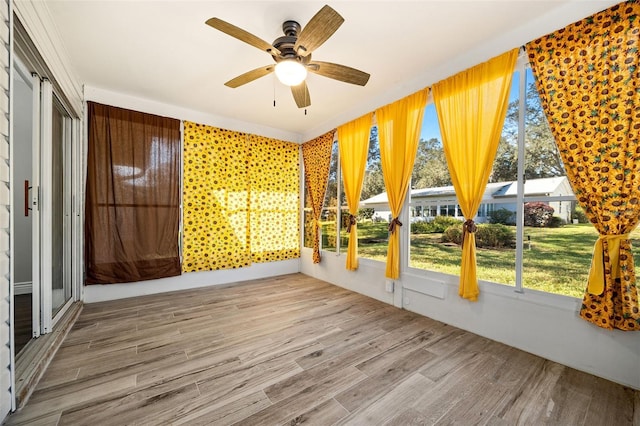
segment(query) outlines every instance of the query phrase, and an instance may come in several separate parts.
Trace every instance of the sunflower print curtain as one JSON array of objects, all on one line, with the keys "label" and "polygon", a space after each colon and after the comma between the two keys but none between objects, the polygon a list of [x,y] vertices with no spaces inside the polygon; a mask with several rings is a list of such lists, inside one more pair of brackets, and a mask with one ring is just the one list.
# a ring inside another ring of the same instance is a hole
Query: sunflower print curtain
[{"label": "sunflower print curtain", "polygon": [[249,178],[249,206],[250,226],[249,237],[252,262],[259,263],[298,258],[300,254],[299,199],[300,187],[299,144],[250,134],[248,154]]},{"label": "sunflower print curtain", "polygon": [[299,144],[203,125],[184,121],[183,213],[183,272],[233,269],[248,266],[255,262],[267,262],[284,260],[299,257]]},{"label": "sunflower print curtain", "polygon": [[313,217],[313,263],[320,263],[321,258],[319,245],[320,236],[319,232],[320,222],[319,222],[324,200],[330,170],[330,166],[335,130],[325,134],[303,144],[302,149],[304,168],[304,173],[306,192],[311,205]]},{"label": "sunflower print curtain", "polygon": [[634,264],[629,233],[637,226],[640,215],[640,56],[640,4],[634,1],[620,4],[534,41],[526,46],[543,107],[562,157],[567,174],[579,203],[601,236],[596,243],[587,288],[579,314],[583,319],[606,329],[640,330],[640,316]]},{"label": "sunflower print curtain", "polygon": [[251,264],[251,258],[248,234],[249,206],[248,192],[249,178],[246,164],[247,138],[246,134],[185,121],[184,126],[183,211],[183,272],[203,271],[225,269],[247,266]]}]

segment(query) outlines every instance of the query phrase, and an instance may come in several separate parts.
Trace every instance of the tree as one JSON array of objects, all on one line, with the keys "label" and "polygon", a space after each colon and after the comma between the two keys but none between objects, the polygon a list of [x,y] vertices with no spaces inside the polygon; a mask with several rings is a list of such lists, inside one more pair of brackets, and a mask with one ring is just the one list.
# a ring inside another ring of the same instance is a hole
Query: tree
[{"label": "tree", "polygon": [[[525,179],[552,177],[565,175],[564,166],[543,110],[535,84],[532,82],[527,85],[526,96],[525,121]],[[494,176],[491,181],[510,180],[516,179],[509,179],[497,178],[497,176],[509,176],[513,172],[505,165],[513,158],[513,169],[517,169],[517,145],[519,110],[519,100],[514,100],[509,104],[503,134],[504,144],[501,139],[502,151],[500,147],[496,156],[498,167],[497,171],[494,165]]]},{"label": "tree", "polygon": [[369,147],[367,162],[361,195],[361,201],[372,197],[385,191],[385,189],[381,165],[378,138],[378,131],[376,125],[372,129],[370,134]]},{"label": "tree", "polygon": [[337,205],[337,185],[338,163],[338,144],[334,141],[332,148],[332,152],[329,175],[325,195],[325,199],[323,204],[323,208],[326,209],[331,207],[335,208]]},{"label": "tree", "polygon": [[513,181],[517,180],[517,147],[511,143],[503,136],[500,140],[497,150],[492,172],[489,181],[494,182]]},{"label": "tree", "polygon": [[370,133],[369,144],[367,162],[367,167],[372,164],[380,162],[380,153],[378,139],[378,130],[377,126],[372,126]]},{"label": "tree", "polygon": [[451,185],[451,178],[448,169],[446,159],[441,141],[436,138],[432,138],[428,140],[421,139],[419,142],[412,177],[412,188],[430,188]]}]

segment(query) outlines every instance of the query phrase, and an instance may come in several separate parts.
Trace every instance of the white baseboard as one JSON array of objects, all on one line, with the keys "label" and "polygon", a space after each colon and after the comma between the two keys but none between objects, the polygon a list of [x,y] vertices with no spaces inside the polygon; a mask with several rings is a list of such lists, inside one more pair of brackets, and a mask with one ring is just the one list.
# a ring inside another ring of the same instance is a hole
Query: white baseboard
[{"label": "white baseboard", "polygon": [[32,282],[19,282],[14,284],[14,294],[16,295],[31,294],[32,292]]}]

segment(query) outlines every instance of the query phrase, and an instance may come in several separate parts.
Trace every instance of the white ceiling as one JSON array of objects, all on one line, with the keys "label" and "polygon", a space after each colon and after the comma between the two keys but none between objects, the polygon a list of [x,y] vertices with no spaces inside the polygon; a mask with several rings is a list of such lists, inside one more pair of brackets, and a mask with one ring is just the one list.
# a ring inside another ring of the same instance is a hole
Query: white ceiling
[{"label": "white ceiling", "polygon": [[307,80],[312,102],[306,114],[296,107],[288,88],[278,83],[273,74],[235,89],[224,86],[224,82],[249,70],[272,63],[269,55],[204,24],[209,17],[218,17],[270,42],[282,35],[281,24],[286,20],[297,20],[303,26],[326,3],[313,1],[150,1],[52,0],[47,3],[77,75],[85,85],[283,131],[297,136],[297,140],[306,140],[362,114],[407,95],[450,75],[616,3],[610,0],[414,1],[327,1],[346,21],[329,40],[314,52],[314,59],[347,65],[370,73],[371,77],[366,87],[359,87],[311,74]]}]

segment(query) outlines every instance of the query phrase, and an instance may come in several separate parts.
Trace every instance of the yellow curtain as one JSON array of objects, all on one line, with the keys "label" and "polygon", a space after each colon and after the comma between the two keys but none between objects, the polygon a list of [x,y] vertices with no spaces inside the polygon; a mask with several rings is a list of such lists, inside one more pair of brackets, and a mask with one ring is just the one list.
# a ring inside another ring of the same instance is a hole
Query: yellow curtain
[{"label": "yellow curtain", "polygon": [[640,62],[640,3],[627,1],[532,42],[526,46],[544,109],[564,163],[567,175],[579,203],[600,235],[595,245],[589,278],[580,313],[583,319],[606,329],[640,330],[640,309],[629,233],[635,229],[640,217],[640,113],[640,93],[638,89]]},{"label": "yellow curtain", "polygon": [[249,185],[246,153],[247,134],[212,127],[185,121],[184,126],[183,213],[183,261],[182,268],[184,272],[226,269],[251,265],[248,231],[249,207],[248,193]]},{"label": "yellow curtain", "polygon": [[337,128],[343,185],[350,216],[347,229],[349,236],[346,264],[346,270],[356,270],[358,266],[357,248],[358,248],[356,215],[358,210],[368,151],[370,131],[371,131],[372,114],[370,113]]},{"label": "yellow curtain", "polygon": [[299,198],[300,174],[298,144],[250,134],[248,146],[249,189],[249,214],[250,218],[249,235],[252,261],[258,263],[298,258],[300,254]]},{"label": "yellow curtain", "polygon": [[428,89],[424,89],[405,98],[376,110],[382,171],[392,217],[389,227],[389,239],[386,269],[386,277],[394,279],[399,278],[400,262],[400,244],[399,227],[403,225],[398,219],[406,196],[412,172],[418,145],[424,110],[427,98]]},{"label": "yellow curtain", "polygon": [[313,263],[320,263],[319,237],[320,217],[325,196],[330,167],[334,135],[334,130],[305,143],[302,146],[304,169],[305,184],[307,195],[311,203],[313,217],[314,227]]},{"label": "yellow curtain", "polygon": [[518,53],[518,48],[456,75],[434,85],[432,89],[443,141],[443,145],[450,173],[460,207],[465,218],[463,229],[462,254],[459,295],[474,302],[479,294],[477,279],[475,236],[476,227],[473,220],[480,205],[493,164],[506,113],[511,82]]}]

